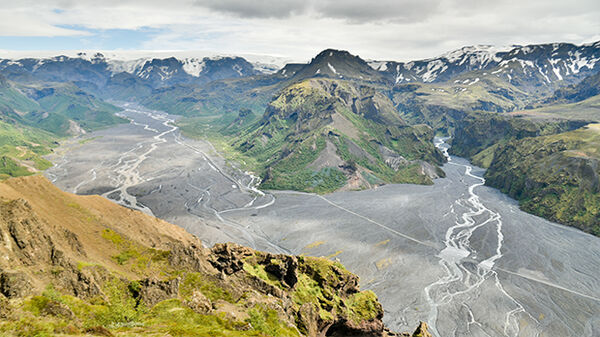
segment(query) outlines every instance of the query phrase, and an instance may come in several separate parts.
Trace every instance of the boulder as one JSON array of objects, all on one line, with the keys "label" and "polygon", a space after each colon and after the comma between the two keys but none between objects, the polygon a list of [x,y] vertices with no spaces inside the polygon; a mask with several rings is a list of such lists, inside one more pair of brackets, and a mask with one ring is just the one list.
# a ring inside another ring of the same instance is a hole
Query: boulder
[{"label": "boulder", "polygon": [[213,307],[212,303],[201,291],[195,290],[192,294],[189,300],[184,300],[184,304],[197,313],[205,315],[212,311]]},{"label": "boulder", "polygon": [[156,304],[162,301],[178,297],[178,292],[180,280],[181,279],[177,278],[170,280],[164,281],[152,278],[150,279],[145,279],[139,282],[140,287],[139,290],[139,297],[148,307],[152,307]]},{"label": "boulder", "polygon": [[209,258],[209,262],[218,270],[224,272],[227,276],[243,269],[244,259],[254,255],[254,253],[252,249],[232,243],[227,243],[223,244],[216,244],[211,250],[212,254]]},{"label": "boulder", "polygon": [[5,271],[0,274],[0,293],[8,298],[22,297],[28,295],[31,288],[31,285],[25,273],[19,272],[11,272]]}]

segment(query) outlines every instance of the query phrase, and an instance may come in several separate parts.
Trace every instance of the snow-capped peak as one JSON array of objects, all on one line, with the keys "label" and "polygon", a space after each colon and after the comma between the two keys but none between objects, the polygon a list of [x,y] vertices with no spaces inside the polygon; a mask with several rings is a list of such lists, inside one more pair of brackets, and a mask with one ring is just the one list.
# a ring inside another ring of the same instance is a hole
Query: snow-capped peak
[{"label": "snow-capped peak", "polygon": [[257,54],[240,54],[236,55],[223,53],[218,53],[207,51],[149,51],[145,50],[125,51],[34,51],[16,51],[0,50],[0,59],[16,60],[29,58],[42,60],[51,60],[60,61],[60,58],[70,58],[87,60],[92,63],[102,62],[106,62],[110,71],[115,73],[122,72],[135,73],[140,71],[146,63],[156,59],[167,59],[173,57],[180,61],[183,65],[184,71],[193,76],[199,76],[203,69],[205,60],[215,60],[226,58],[242,57],[252,64],[257,71],[261,73],[274,73],[293,60],[286,58],[277,56]]}]

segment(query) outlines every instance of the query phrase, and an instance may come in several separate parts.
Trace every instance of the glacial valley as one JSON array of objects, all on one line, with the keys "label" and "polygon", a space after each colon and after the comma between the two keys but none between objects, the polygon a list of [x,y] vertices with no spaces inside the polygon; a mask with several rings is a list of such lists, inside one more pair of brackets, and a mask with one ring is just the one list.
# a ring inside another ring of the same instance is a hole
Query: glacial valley
[{"label": "glacial valley", "polygon": [[[340,261],[351,271],[360,276],[362,289],[371,289],[376,293],[385,311],[384,321],[389,328],[399,331],[410,330],[418,320],[427,321],[434,336],[598,336],[600,330],[600,238],[567,226],[556,224],[520,210],[516,201],[494,189],[483,185],[484,170],[459,157],[450,156],[442,168],[447,177],[435,179],[433,185],[390,184],[367,190],[339,192],[324,195],[291,191],[264,191],[260,189],[260,178],[239,168],[236,163],[224,160],[208,141],[190,139],[183,136],[174,123],[178,117],[125,102],[119,115],[130,122],[90,133],[64,142],[47,158],[55,164],[43,174],[62,190],[79,194],[99,194],[130,208],[139,210],[180,226],[199,237],[206,246],[230,241],[268,252],[321,256]],[[446,139],[436,138],[436,146],[448,156]]]}]

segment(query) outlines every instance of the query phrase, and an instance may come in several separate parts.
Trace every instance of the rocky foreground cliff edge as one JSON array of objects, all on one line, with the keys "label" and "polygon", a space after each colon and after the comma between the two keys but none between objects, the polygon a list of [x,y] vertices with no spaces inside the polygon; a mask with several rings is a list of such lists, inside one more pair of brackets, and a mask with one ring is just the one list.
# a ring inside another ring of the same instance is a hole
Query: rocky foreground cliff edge
[{"label": "rocky foreground cliff edge", "polygon": [[[382,321],[383,309],[372,291],[360,291],[358,277],[345,269],[341,264],[321,258],[264,253],[231,243],[215,245],[211,250],[202,246],[200,240],[174,225],[123,207],[97,196],[78,196],[62,192],[44,178],[36,176],[10,179],[0,183],[0,334],[4,336],[76,336],[89,335],[116,336],[282,336],[411,336],[407,333],[395,333],[386,329]],[[428,336],[427,325],[422,322],[412,336]]]}]

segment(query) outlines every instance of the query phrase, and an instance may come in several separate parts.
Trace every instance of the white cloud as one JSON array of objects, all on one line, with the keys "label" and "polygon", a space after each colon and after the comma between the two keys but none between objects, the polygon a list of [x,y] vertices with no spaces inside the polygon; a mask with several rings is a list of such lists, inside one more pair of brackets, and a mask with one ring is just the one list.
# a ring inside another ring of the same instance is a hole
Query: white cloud
[{"label": "white cloud", "polygon": [[539,0],[524,1],[506,0],[383,0],[376,2],[361,0],[336,1],[332,0],[256,0],[168,0],[133,1],[117,0],[47,0],[41,5],[35,0],[11,1],[0,0],[0,36],[55,36],[81,34],[78,30],[58,27],[82,27],[94,30],[156,28],[158,32],[133,48],[164,49],[212,50],[231,53],[256,53],[284,55],[306,60],[327,47],[346,49],[367,58],[403,60],[430,57],[464,45],[481,44],[494,44],[498,45],[555,42],[588,42],[597,39],[600,31],[600,3],[596,0],[559,1]]}]

